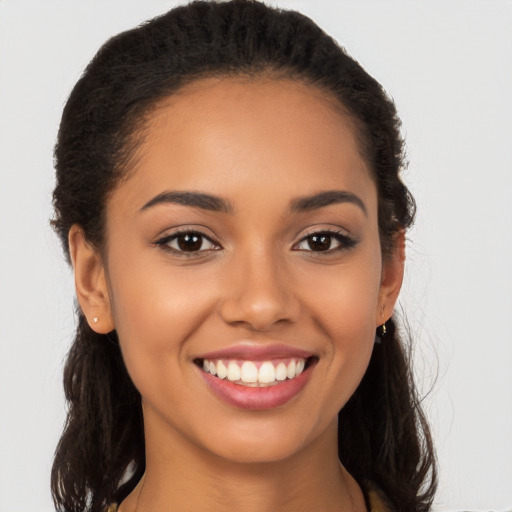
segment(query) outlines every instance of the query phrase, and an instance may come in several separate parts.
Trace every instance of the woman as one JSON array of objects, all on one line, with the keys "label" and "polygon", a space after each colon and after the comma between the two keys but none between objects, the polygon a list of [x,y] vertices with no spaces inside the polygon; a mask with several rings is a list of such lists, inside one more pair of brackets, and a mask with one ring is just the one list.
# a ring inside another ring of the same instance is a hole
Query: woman
[{"label": "woman", "polygon": [[415,203],[398,176],[402,166],[402,143],[395,108],[378,83],[311,21],[298,13],[275,10],[257,2],[243,0],[224,3],[198,2],[179,8],[106,42],[73,90],[64,111],[56,149],[55,226],[74,269],[80,321],[64,374],[69,417],[56,453],[51,485],[58,510],[145,512],[169,510],[277,510],[356,511],[370,510],[429,511],[435,486],[433,449],[392,315],[403,277],[405,231],[413,221]]}]

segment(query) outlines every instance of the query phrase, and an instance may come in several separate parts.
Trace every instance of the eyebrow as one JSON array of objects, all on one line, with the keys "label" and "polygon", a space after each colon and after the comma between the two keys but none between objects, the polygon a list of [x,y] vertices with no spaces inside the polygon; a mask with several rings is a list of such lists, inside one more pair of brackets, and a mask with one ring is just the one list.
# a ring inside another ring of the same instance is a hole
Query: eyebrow
[{"label": "eyebrow", "polygon": [[330,190],[328,191],[324,191],[308,196],[302,197],[292,201],[290,209],[294,213],[314,210],[335,204],[346,203],[354,204],[360,208],[366,216],[368,215],[366,206],[362,200],[356,195],[348,191],[336,190]]},{"label": "eyebrow", "polygon": [[145,204],[140,210],[143,211],[160,204],[175,204],[203,209],[216,212],[231,213],[234,209],[230,202],[219,197],[203,193],[192,192],[167,191],[157,195]]},{"label": "eyebrow", "polygon": [[[220,197],[208,194],[188,191],[165,191],[154,197],[143,206],[140,211],[143,211],[160,204],[175,204],[203,209],[216,212],[227,213],[234,213],[234,206],[228,201]],[[368,212],[363,201],[356,195],[348,191],[336,190],[330,190],[321,192],[311,195],[297,198],[290,203],[290,212],[297,213],[305,212],[341,203],[349,203],[358,206],[366,216]]]}]

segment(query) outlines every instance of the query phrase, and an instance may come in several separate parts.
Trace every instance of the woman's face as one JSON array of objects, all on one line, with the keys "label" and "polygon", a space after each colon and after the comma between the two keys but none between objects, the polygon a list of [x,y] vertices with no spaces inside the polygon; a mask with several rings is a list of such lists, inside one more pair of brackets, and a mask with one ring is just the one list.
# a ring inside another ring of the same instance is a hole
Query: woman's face
[{"label": "woman's face", "polygon": [[117,331],[128,372],[142,396],[146,436],[156,446],[186,445],[232,461],[276,461],[324,440],[335,443],[337,414],[360,383],[373,349],[375,328],[390,316],[401,281],[402,263],[394,258],[383,266],[378,233],[376,185],[359,151],[351,122],[334,101],[318,90],[292,81],[209,79],[196,82],[163,102],[151,117],[135,160],[135,168],[111,195],[107,207],[107,246],[103,263],[106,302],[97,329],[111,321]]}]

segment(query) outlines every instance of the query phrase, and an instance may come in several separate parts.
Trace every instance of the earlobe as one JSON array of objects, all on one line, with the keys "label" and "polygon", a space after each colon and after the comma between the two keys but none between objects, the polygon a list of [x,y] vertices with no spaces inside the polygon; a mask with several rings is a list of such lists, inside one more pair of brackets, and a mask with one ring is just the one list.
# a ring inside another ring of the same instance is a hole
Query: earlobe
[{"label": "earlobe", "polygon": [[403,280],[405,263],[405,230],[400,230],[396,235],[393,253],[389,255],[385,256],[383,263],[378,308],[376,316],[376,326],[382,325],[392,316],[396,301],[397,301]]},{"label": "earlobe", "polygon": [[90,326],[95,332],[103,334],[110,332],[115,328],[111,311],[109,295],[103,261],[100,254],[86,239],[81,226],[73,225],[70,230],[68,237],[71,259],[74,271],[77,298],[81,308]]}]

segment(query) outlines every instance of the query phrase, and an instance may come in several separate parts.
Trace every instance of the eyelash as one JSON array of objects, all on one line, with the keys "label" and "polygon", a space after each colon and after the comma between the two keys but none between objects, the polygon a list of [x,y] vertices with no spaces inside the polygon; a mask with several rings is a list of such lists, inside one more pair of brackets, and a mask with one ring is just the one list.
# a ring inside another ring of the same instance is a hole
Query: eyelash
[{"label": "eyelash", "polygon": [[[165,250],[187,257],[192,257],[207,251],[219,250],[221,248],[219,244],[215,242],[212,238],[199,231],[186,229],[165,236],[155,241],[155,245]],[[345,232],[327,229],[322,230],[315,231],[306,235],[297,243],[293,247],[294,250],[314,253],[319,255],[326,254],[330,254],[353,248],[358,242]],[[333,239],[339,244],[338,247],[315,251],[314,250],[294,249],[304,243],[308,243],[314,237],[320,237],[325,236],[330,238],[329,243]],[[194,236],[199,239],[200,243],[198,250],[188,251],[173,247],[170,245],[173,241],[179,243],[179,237]],[[214,248],[206,249],[201,248],[205,240],[214,246]]]},{"label": "eyelash", "polygon": [[[187,257],[191,257],[195,256],[199,253],[203,253],[207,251],[217,250],[221,248],[212,238],[197,230],[185,229],[174,232],[169,235],[167,235],[155,241],[155,245],[165,250]],[[179,238],[187,236],[195,236],[200,239],[201,244],[199,250],[195,251],[187,251],[172,247],[169,245],[174,241],[178,242]],[[216,248],[208,249],[201,249],[204,242],[205,240],[212,244]]]},{"label": "eyelash", "polygon": [[357,244],[357,241],[345,232],[335,230],[327,229],[316,231],[310,233],[305,236],[296,244],[293,246],[295,247],[307,241],[313,237],[328,236],[332,242],[332,238],[339,243],[338,247],[334,248],[330,248],[326,250],[315,251],[311,250],[305,252],[311,252],[319,255],[326,254],[330,254],[340,252],[349,249],[353,247]]}]

